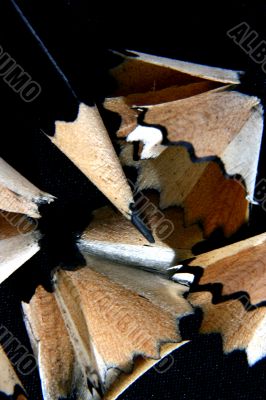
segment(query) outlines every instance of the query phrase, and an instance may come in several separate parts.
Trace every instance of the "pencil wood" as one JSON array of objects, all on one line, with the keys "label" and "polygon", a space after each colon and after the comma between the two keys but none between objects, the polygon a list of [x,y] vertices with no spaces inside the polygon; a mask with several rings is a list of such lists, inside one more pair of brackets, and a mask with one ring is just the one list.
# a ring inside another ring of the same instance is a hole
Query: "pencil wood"
[{"label": "pencil wood", "polygon": [[132,193],[105,127],[96,106],[92,107],[81,104],[77,118],[74,122],[67,122],[57,121],[56,126],[55,135],[50,138],[51,140],[98,188],[122,213],[127,219],[131,219],[132,213],[130,207],[134,202]]},{"label": "pencil wood", "polygon": [[[31,115],[35,116],[39,122],[39,131],[45,133],[63,151],[108,198],[121,212],[135,224],[148,239],[152,240],[150,233],[138,220],[132,210],[134,202],[130,188],[127,182],[102,120],[95,104],[96,99],[88,97],[85,104],[80,97],[79,93],[70,81],[69,77],[60,66],[57,59],[50,52],[39,33],[38,24],[35,29],[22,6],[18,5],[16,1],[12,0],[9,4],[1,6],[16,23],[17,33],[21,40],[27,44],[24,55],[24,59],[31,59],[30,69],[34,71],[38,77],[38,85],[42,93],[34,107],[30,105],[26,111],[28,118],[32,119]],[[10,26],[4,26],[5,38],[10,37]],[[15,42],[13,57],[20,53],[19,47]],[[14,112],[21,113],[21,109],[17,108]],[[24,109],[24,103],[20,107]]]},{"label": "pencil wood", "polygon": [[32,184],[1,158],[0,159],[0,247],[1,251],[0,264],[0,284],[5,280],[30,258],[40,250],[38,242],[40,238],[40,234],[37,229],[40,216],[38,208],[41,204],[49,203],[54,200],[54,196],[40,190]]},{"label": "pencil wood", "polygon": [[[253,201],[263,127],[263,111],[258,98],[242,94],[233,90],[231,86],[239,85],[241,72],[220,69],[134,52],[122,56],[124,61],[110,72],[117,82],[117,88],[112,97],[105,100],[105,108],[120,115],[121,123],[117,135],[121,149],[120,159],[123,165],[136,167],[138,173],[137,188],[143,190],[152,188],[159,191],[161,196],[160,205],[164,209],[172,204],[184,207],[186,225],[199,222],[203,225],[205,235],[209,236],[215,229],[222,228],[227,237],[238,230],[249,219],[249,205],[247,200]],[[233,177],[238,176],[238,181],[228,179],[228,175]],[[127,143],[134,143],[134,149],[129,147]],[[233,214],[228,215],[233,208]]]},{"label": "pencil wood", "polygon": [[149,108],[145,116],[144,122],[153,125],[159,125],[167,128],[167,141],[174,142],[184,141],[192,144],[197,157],[218,156],[224,164],[226,173],[230,175],[240,175],[244,180],[249,197],[253,198],[258,162],[260,151],[263,128],[263,114],[259,99],[255,97],[248,96],[234,91],[212,91],[185,99],[155,106]]},{"label": "pencil wood", "polygon": [[160,208],[164,211],[173,206],[179,206],[184,208],[184,214],[185,226],[189,226],[196,223],[201,223],[203,227],[205,236],[209,236],[215,229],[222,228],[226,236],[229,236],[248,220],[248,203],[245,189],[241,183],[234,179],[229,179],[225,176],[219,164],[215,161],[205,161],[193,162],[189,150],[183,146],[165,146],[165,150],[155,158],[134,161],[134,149],[133,144],[120,142],[121,148],[120,159],[122,164],[127,166],[134,167],[138,173],[135,188],[136,193],[152,189],[157,191],[160,196]]},{"label": "pencil wood", "polygon": [[32,184],[1,158],[0,159],[0,209],[10,212],[25,214],[34,218],[39,218],[40,216],[38,209],[38,205],[52,202],[55,197],[40,190]]},{"label": "pencil wood", "polygon": [[40,235],[36,229],[36,225],[32,221],[27,220],[26,216],[20,214],[5,212],[0,210],[0,249],[1,253],[0,262],[0,284],[4,281],[29,259],[40,250],[38,242],[40,238]]},{"label": "pencil wood", "polygon": [[152,90],[155,92],[164,88],[168,88],[175,85],[182,86],[197,82],[211,81],[220,83],[221,85],[230,84],[239,84],[242,72],[203,65],[158,56],[129,50],[127,53],[123,53],[113,52],[121,56],[123,62],[119,65],[110,71],[112,75],[116,80],[117,84],[117,88],[115,92],[115,96],[125,96],[134,93],[146,93]]},{"label": "pencil wood", "polygon": [[180,343],[166,344],[162,344],[161,349],[161,355],[160,353],[162,359],[158,360],[147,359],[140,357],[135,360],[134,367],[133,371],[129,374],[121,374],[118,378],[116,382],[110,388],[105,395],[104,400],[114,400],[118,398],[122,395],[127,388],[151,368],[156,366],[156,364],[161,362],[163,358],[169,356],[173,351],[177,350],[189,341],[184,341]]},{"label": "pencil wood", "polygon": [[250,238],[216,250],[198,256],[188,265],[193,266],[201,266],[203,269],[203,274],[199,282],[200,285],[213,284],[218,283],[222,284],[222,288],[221,295],[230,295],[237,292],[246,292],[252,304],[256,305],[266,300],[266,293],[265,289],[266,285],[266,262],[265,258],[266,246],[266,233]]},{"label": "pencil wood", "polygon": [[[233,71],[193,64],[136,52],[132,52],[123,56],[124,62],[109,72],[116,80],[118,86],[112,97],[105,100],[105,108],[119,114],[121,118],[121,125],[117,132],[118,138],[141,143],[139,147],[138,156],[142,159],[157,158],[165,149],[166,144],[172,145],[181,143],[190,144],[196,157],[204,157],[217,156],[221,161],[227,174],[240,176],[247,191],[249,201],[253,201],[263,128],[263,111],[258,98],[242,94],[232,90],[231,86],[240,84],[241,71]],[[239,154],[243,155],[240,160]]]},{"label": "pencil wood", "polygon": [[69,336],[55,298],[54,294],[46,291],[43,287],[39,286],[36,291],[29,304],[23,303],[24,318],[26,326],[35,356],[38,361],[43,395],[45,400],[57,400],[70,397],[77,391],[81,400],[92,399],[92,394],[87,386],[87,382],[85,374],[76,358]]},{"label": "pencil wood", "polygon": [[[87,266],[74,271],[57,271],[55,278],[55,293],[49,293],[39,286],[29,304],[23,304],[26,325],[39,365],[44,398],[50,400],[70,396],[76,391],[82,399],[115,399],[134,380],[152,366],[163,356],[184,344],[180,335],[176,318],[191,314],[192,308],[183,296],[189,287],[174,282],[155,274],[95,258],[83,251]],[[133,371],[133,360],[139,358]]]},{"label": "pencil wood", "polygon": [[[95,358],[96,353],[94,338],[91,334],[93,330],[87,331],[81,318],[76,316],[74,325],[63,323],[62,315],[55,299],[59,294],[49,293],[39,286],[29,304],[23,303],[24,317],[33,348],[39,364],[43,394],[45,399],[53,400],[69,396],[74,393],[78,393],[80,399],[89,399],[94,400],[102,398],[106,400],[114,400],[125,391],[130,384],[158,362],[158,354],[156,349],[156,360],[147,358],[144,354],[136,358],[133,369],[130,374],[117,370],[113,364],[113,372],[109,371],[109,382],[105,379],[106,393],[100,395],[95,388],[99,383],[99,370]],[[183,341],[178,343],[161,343],[160,357],[164,357],[187,342]],[[77,342],[73,348],[71,341],[75,340],[76,330],[81,334],[87,354],[79,351]],[[65,299],[69,313],[75,312],[76,307],[71,296]],[[122,326],[123,322],[117,318],[118,327],[125,334],[126,325]],[[100,300],[102,304],[109,299],[109,293]],[[88,300],[82,302],[82,309],[84,314]],[[113,356],[112,349],[113,343],[108,343],[111,347],[107,352]],[[97,371],[93,372],[92,363],[96,363]],[[190,312],[190,307],[186,304],[184,311]],[[88,387],[87,382],[88,375],[92,382]],[[84,285],[78,284],[79,290]],[[170,329],[164,326],[165,332]],[[159,292],[164,293],[163,287]],[[173,292],[173,299],[177,295]],[[66,277],[61,277],[65,282]],[[105,312],[102,308],[99,312]],[[111,324],[117,324],[113,320]],[[166,295],[165,300],[169,302]],[[173,301],[173,308],[176,308]],[[96,359],[99,361],[99,354]],[[85,363],[89,361],[89,366]],[[61,281],[61,290],[63,284]],[[165,295],[167,290],[166,286]]]},{"label": "pencil wood", "polygon": [[74,348],[88,371],[97,369],[100,382],[104,393],[117,377],[117,371],[130,372],[133,366],[133,358],[138,355],[159,359],[160,342],[180,342],[181,338],[176,325],[176,316],[187,315],[192,311],[183,295],[187,289],[184,285],[180,285],[144,271],[139,271],[107,261],[99,260],[83,253],[87,262],[87,267],[74,272],[59,271],[56,280],[57,284],[55,293],[71,337]]},{"label": "pencil wood", "polygon": [[[251,239],[198,257],[187,266],[189,272],[178,272],[180,267],[175,263],[193,256],[193,245],[220,228],[230,237],[248,220],[248,201],[253,197],[262,133],[262,109],[259,99],[236,92],[232,87],[239,84],[241,72],[200,65],[139,53],[125,54],[123,63],[109,72],[117,82],[117,90],[104,103],[105,108],[120,114],[121,124],[117,136],[121,151],[119,161],[96,105],[92,106],[84,103],[71,85],[69,79],[16,2],[12,0],[7,8],[16,22],[17,34],[25,45],[24,61],[30,60],[43,92],[33,112],[50,139],[120,211],[121,215],[107,208],[95,212],[93,220],[78,244],[87,265],[74,271],[57,270],[54,276],[54,293],[49,293],[39,286],[29,304],[23,304],[25,321],[34,352],[38,359],[44,400],[57,400],[75,396],[82,400],[115,399],[128,385],[162,356],[184,344],[179,329],[179,319],[193,313],[192,305],[203,309],[202,333],[222,333],[226,353],[236,349],[246,349],[250,366],[266,355],[265,336],[264,277],[266,269],[264,260],[265,236]],[[18,213],[39,218],[38,204],[51,201],[53,197],[40,191],[0,159],[0,208],[18,217]],[[21,235],[0,216],[0,283],[39,249],[37,232]],[[142,218],[135,198],[143,193],[175,228],[171,235],[162,238],[155,227],[159,219],[148,212]],[[12,396],[16,380],[6,358],[0,353],[0,363],[6,375],[0,377],[0,390]],[[205,270],[195,291],[184,298],[198,263]],[[123,170],[123,166],[135,168],[137,178],[134,196]],[[214,304],[213,293],[201,290],[216,283],[224,285],[219,304]],[[9,26],[4,35],[14,52],[13,57],[20,59],[22,50],[12,41]],[[229,298],[245,291],[252,308],[246,310],[239,299]],[[151,244],[135,231],[128,220],[132,222]],[[27,108],[24,103],[16,112],[20,113]],[[28,107],[27,116],[33,115],[32,108]],[[242,175],[239,181],[230,175]],[[23,393],[16,400],[26,399]],[[170,270],[174,275],[169,280]]]},{"label": "pencil wood", "polygon": [[6,398],[13,400],[27,400],[26,394],[22,385],[17,375],[2,346],[0,344],[0,366],[1,370],[0,379],[0,397],[1,393],[6,396]]},{"label": "pencil wood", "polygon": [[224,352],[229,353],[235,350],[245,350],[247,355],[247,360],[250,366],[252,366],[266,355],[265,336],[266,338],[266,307],[259,307],[254,309],[246,310],[243,305],[239,300],[230,300],[217,304],[213,304],[212,300],[212,296],[210,292],[201,292],[197,293],[193,293],[189,295],[189,300],[194,306],[199,307],[203,310],[203,320],[199,331],[206,334],[215,333],[220,333],[222,336]]},{"label": "pencil wood", "polygon": [[167,272],[168,268],[179,263],[183,260],[193,257],[193,246],[203,240],[203,234],[201,228],[196,224],[189,227],[184,227],[184,212],[179,208],[174,207],[164,212],[160,211],[158,203],[158,196],[148,194],[145,198],[144,210],[141,212],[141,216],[150,227],[155,240],[155,244],[148,244],[141,234],[126,220],[118,213],[108,207],[104,207],[95,211],[91,222],[82,235],[79,241],[79,247],[85,251],[114,261],[122,262],[128,265],[133,265],[152,270],[163,272]]},{"label": "pencil wood", "polygon": [[[188,300],[195,306],[200,307],[203,311],[203,321],[200,329],[202,333],[221,333],[223,341],[224,349],[227,353],[237,349],[246,351],[249,365],[254,364],[266,355],[265,339],[266,335],[266,307],[264,306],[266,298],[265,291],[265,275],[266,271],[265,264],[266,234],[262,234],[201,255],[190,263],[191,271],[196,265],[203,267],[203,274],[194,290],[196,291],[188,296]],[[215,293],[215,304],[213,299],[215,283],[222,285],[219,295]]]}]

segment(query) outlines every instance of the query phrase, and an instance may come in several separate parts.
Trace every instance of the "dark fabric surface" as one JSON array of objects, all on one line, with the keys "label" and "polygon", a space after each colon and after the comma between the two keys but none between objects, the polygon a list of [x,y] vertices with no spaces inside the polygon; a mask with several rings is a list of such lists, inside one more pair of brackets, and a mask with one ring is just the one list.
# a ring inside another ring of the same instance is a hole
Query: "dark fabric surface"
[{"label": "dark fabric surface", "polygon": [[[266,3],[261,1],[253,2],[188,2],[182,6],[176,1],[175,7],[165,2],[145,8],[142,3],[124,3],[123,9],[112,2],[107,6],[79,0],[37,1],[25,0],[18,2],[42,36],[46,45],[70,79],[71,83],[81,99],[88,102],[93,97],[99,101],[112,88],[112,82],[106,81],[106,67],[114,61],[106,58],[106,48],[122,49],[126,48],[211,65],[248,71],[241,87],[242,92],[259,96],[265,104],[266,76],[260,65],[256,63],[227,36],[226,32],[244,20],[258,33],[260,40],[266,40],[265,24],[266,12]],[[43,216],[40,227],[44,235],[42,250],[4,283],[0,286],[0,323],[4,325],[31,351],[21,315],[20,300],[29,300],[37,284],[41,283],[50,290],[50,271],[58,265],[72,267],[83,262],[75,246],[75,238],[89,222],[91,210],[107,202],[99,192],[49,141],[40,131],[41,126],[38,110],[32,111],[22,107],[15,94],[0,80],[1,118],[1,156],[36,185],[56,196],[58,200],[50,206],[43,206],[41,210]],[[238,351],[228,355],[223,355],[220,335],[200,336],[196,333],[201,315],[194,321],[183,321],[182,326],[183,336],[194,340],[177,351],[165,364],[150,371],[121,396],[119,400],[180,399],[266,399],[266,359],[249,368],[247,364],[245,353]],[[1,4],[1,24],[11,24],[13,33],[12,46],[14,53],[18,45],[20,62],[30,66],[31,59],[24,60],[23,48],[27,46],[16,33],[16,25],[7,11],[10,1],[3,0]],[[250,225],[232,240],[266,231],[266,213],[259,206],[252,209]],[[32,400],[42,400],[37,368],[32,374],[20,376]],[[265,139],[262,148],[258,180],[265,177]],[[52,88],[48,78],[45,84],[56,92],[56,99],[61,99],[60,90],[56,87]],[[221,244],[215,234],[208,247],[215,247]],[[8,52],[9,37],[0,37],[0,45],[4,43]],[[106,125],[112,127],[113,119],[105,114]],[[49,99],[43,107],[49,107]]]}]

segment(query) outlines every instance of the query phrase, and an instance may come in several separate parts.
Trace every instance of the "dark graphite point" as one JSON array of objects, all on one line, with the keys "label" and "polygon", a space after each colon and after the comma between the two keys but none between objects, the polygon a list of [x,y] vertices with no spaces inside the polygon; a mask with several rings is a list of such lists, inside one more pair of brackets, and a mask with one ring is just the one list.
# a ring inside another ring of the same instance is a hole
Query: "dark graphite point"
[{"label": "dark graphite point", "polygon": [[142,234],[150,243],[155,243],[155,241],[151,231],[142,220],[139,215],[138,211],[132,208],[131,207],[132,211],[131,221],[133,224]]}]

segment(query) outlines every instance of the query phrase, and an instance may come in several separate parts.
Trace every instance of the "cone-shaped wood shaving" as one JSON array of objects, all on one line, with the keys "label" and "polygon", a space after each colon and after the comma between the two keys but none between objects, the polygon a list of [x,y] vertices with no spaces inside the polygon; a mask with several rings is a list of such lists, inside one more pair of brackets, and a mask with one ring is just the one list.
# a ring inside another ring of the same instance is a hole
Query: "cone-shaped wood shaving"
[{"label": "cone-shaped wood shaving", "polygon": [[[192,270],[196,265],[203,267],[203,274],[195,288],[195,293],[190,294],[188,298],[193,305],[201,307],[203,311],[203,320],[201,328],[201,333],[210,333],[217,332],[222,335],[225,351],[230,352],[237,349],[246,351],[249,364],[252,365],[266,355],[266,307],[264,306],[266,298],[265,284],[266,270],[265,264],[266,234],[263,234],[199,256],[189,264]],[[215,284],[221,285],[220,294],[215,293]],[[228,296],[224,298],[220,296]],[[214,293],[207,292],[208,290]]]}]

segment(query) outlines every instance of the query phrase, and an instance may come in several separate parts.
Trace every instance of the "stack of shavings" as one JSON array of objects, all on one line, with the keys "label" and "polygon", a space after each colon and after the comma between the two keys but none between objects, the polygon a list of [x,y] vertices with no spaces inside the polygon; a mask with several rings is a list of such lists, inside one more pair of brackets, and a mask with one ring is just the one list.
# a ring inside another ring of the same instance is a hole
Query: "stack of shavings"
[{"label": "stack of shavings", "polygon": [[[81,103],[78,114],[73,122],[56,121],[52,142],[93,182],[116,207],[108,206],[95,210],[91,222],[77,242],[87,265],[71,271],[58,268],[53,275],[54,292],[49,293],[39,285],[29,303],[23,303],[23,315],[33,351],[38,362],[44,400],[56,400],[69,398],[114,400],[133,382],[166,355],[185,344],[179,329],[180,319],[200,308],[203,313],[200,333],[221,333],[225,353],[238,349],[245,350],[250,367],[266,355],[266,311],[265,304],[266,260],[266,233],[196,256],[192,253],[194,245],[204,241],[219,228],[227,238],[236,232],[249,220],[249,206],[253,199],[263,127],[263,112],[259,99],[237,91],[241,72],[221,69],[139,53],[126,52],[121,63],[109,72],[116,81],[116,90],[111,98],[106,98],[102,107],[119,115],[121,123],[116,133],[120,153],[118,159],[96,106],[90,107]],[[1,238],[0,281],[4,280],[38,251],[38,203],[53,201],[53,196],[42,193],[1,159],[0,164],[0,218]],[[0,355],[1,372],[0,391],[11,398],[22,400],[29,398],[2,349]],[[220,301],[216,301],[210,287],[220,286]],[[249,306],[245,307],[239,293],[247,293]]]}]

